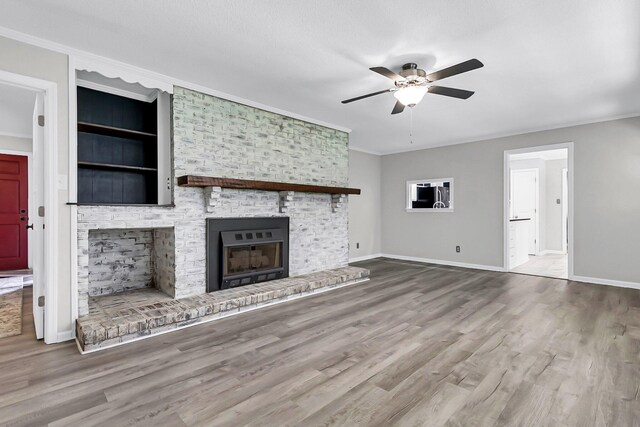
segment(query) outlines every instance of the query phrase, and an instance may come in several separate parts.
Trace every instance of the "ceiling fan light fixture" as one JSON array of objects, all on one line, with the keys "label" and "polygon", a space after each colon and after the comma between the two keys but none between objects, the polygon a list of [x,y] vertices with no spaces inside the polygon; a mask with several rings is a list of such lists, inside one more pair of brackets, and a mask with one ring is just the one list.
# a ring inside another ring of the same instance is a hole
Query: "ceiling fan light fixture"
[{"label": "ceiling fan light fixture", "polygon": [[421,101],[428,90],[428,86],[407,86],[397,90],[393,94],[396,99],[405,106],[412,107],[416,105]]}]

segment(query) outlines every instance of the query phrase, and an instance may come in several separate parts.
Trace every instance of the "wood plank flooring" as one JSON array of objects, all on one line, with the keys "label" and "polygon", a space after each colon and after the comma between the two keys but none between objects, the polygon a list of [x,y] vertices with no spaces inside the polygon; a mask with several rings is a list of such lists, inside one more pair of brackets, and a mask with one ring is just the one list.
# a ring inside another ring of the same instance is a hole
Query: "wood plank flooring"
[{"label": "wood plank flooring", "polygon": [[[106,426],[137,425],[278,426],[352,425],[451,426],[640,426],[640,291],[508,273],[489,272],[381,259],[357,264],[371,270],[371,282],[235,316],[81,357],[73,343],[48,346],[34,340],[30,317],[25,315],[24,335],[0,340],[0,425]],[[28,297],[23,313],[31,313]]]}]

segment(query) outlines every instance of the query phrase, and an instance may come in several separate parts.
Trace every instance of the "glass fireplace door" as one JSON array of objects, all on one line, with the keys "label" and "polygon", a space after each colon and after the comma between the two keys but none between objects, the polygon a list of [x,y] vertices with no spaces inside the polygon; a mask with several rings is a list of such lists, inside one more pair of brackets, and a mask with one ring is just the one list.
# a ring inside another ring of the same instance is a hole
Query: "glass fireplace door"
[{"label": "glass fireplace door", "polygon": [[233,276],[269,270],[282,268],[282,242],[272,242],[270,243],[262,243],[253,245],[239,246],[224,247],[223,263],[224,267],[223,276]]}]

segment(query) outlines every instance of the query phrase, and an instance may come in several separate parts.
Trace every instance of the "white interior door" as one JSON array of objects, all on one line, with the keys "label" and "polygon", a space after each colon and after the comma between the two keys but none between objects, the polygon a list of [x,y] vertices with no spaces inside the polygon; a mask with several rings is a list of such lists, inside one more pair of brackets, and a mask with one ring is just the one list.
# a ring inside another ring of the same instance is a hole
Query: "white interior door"
[{"label": "white interior door", "polygon": [[33,118],[33,164],[34,168],[33,181],[29,183],[30,205],[29,225],[33,225],[33,229],[29,230],[32,248],[33,290],[33,315],[36,334],[37,339],[42,339],[44,335],[44,310],[43,303],[46,276],[44,272],[44,218],[40,215],[44,213],[39,207],[44,207],[43,175],[44,165],[44,128],[38,124],[38,116],[44,115],[44,100],[42,94],[37,94]]},{"label": "white interior door", "polygon": [[528,225],[529,229],[528,246],[528,253],[535,256],[538,252],[537,248],[538,240],[538,169],[520,169],[511,171],[511,208],[512,218],[520,219],[525,218],[529,218]]}]

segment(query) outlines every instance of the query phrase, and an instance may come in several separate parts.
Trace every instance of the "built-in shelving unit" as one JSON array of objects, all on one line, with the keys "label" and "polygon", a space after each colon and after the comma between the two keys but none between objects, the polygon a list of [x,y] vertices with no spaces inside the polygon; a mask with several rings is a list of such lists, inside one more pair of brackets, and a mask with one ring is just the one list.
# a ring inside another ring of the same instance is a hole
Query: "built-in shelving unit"
[{"label": "built-in shelving unit", "polygon": [[83,87],[77,87],[78,170],[78,204],[158,204],[158,111],[157,100],[147,102]]}]

